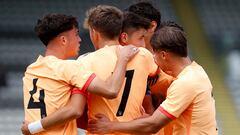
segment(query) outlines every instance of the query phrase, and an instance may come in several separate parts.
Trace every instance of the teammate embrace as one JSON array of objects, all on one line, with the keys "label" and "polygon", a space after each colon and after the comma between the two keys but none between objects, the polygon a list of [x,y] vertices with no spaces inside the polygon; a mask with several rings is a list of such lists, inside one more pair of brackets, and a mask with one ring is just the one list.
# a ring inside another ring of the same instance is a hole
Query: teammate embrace
[{"label": "teammate embrace", "polygon": [[[86,21],[91,39],[96,51],[80,57],[76,60],[67,60],[68,58],[77,56],[81,40],[79,36],[78,23],[74,17],[60,14],[50,14],[39,20],[35,28],[36,32],[41,41],[46,45],[46,51],[44,56],[39,56],[36,62],[28,66],[23,79],[24,89],[24,99],[25,121],[22,126],[22,133],[26,135],[30,134],[49,135],[47,134],[66,135],[77,135],[77,126],[76,119],[82,116],[87,102],[89,123],[87,134],[103,134],[107,133],[116,134],[124,134],[155,133],[162,135],[169,135],[173,134],[182,135],[216,134],[215,105],[214,100],[211,95],[212,89],[211,83],[202,67],[188,57],[186,34],[181,26],[173,22],[161,23],[161,14],[149,3],[145,2],[141,2],[136,4],[132,5],[123,12],[116,7],[104,5],[99,5],[88,10]],[[209,114],[210,109],[212,113]]]}]

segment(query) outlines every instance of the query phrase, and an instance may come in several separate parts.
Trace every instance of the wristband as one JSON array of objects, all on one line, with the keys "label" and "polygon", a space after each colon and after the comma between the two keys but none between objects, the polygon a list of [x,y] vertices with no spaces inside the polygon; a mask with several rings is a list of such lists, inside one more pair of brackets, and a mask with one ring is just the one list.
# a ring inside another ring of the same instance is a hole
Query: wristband
[{"label": "wristband", "polygon": [[28,125],[28,128],[31,134],[34,134],[44,130],[41,123],[41,120],[39,120],[34,122],[33,122]]}]

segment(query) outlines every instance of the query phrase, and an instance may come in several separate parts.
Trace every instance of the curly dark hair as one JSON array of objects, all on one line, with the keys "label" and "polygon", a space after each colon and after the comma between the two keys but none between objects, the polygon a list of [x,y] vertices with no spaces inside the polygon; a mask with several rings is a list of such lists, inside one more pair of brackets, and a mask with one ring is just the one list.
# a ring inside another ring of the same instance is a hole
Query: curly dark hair
[{"label": "curly dark hair", "polygon": [[160,26],[161,22],[161,14],[150,2],[144,1],[143,2],[139,2],[130,6],[125,10],[131,12],[132,12],[139,15],[152,21],[156,21],[157,23],[157,29]]},{"label": "curly dark hair", "polygon": [[171,52],[179,56],[183,57],[187,57],[188,53],[187,48],[187,43],[186,34],[184,31],[183,27],[174,22],[168,21],[169,22],[164,22],[162,23],[160,28],[156,31],[152,37],[150,42],[152,47],[154,51],[164,50],[165,51]]},{"label": "curly dark hair", "polygon": [[43,17],[43,18],[38,20],[36,25],[35,27],[35,31],[40,40],[42,41],[45,46],[47,46],[49,42],[50,41],[60,34],[61,33],[70,30],[74,27],[78,28],[78,23],[76,18],[70,15],[58,14],[48,14]]}]

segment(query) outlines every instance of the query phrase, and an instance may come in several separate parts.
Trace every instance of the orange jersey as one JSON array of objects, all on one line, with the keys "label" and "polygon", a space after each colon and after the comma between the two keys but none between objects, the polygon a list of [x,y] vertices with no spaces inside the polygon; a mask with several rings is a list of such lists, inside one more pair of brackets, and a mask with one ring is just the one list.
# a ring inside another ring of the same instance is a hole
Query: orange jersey
[{"label": "orange jersey", "polygon": [[188,66],[177,76],[176,80],[172,83],[167,91],[167,96],[165,101],[160,105],[159,110],[168,117],[172,119],[175,119],[172,125],[173,135],[202,135],[200,134],[209,135],[217,135],[215,113],[215,101],[212,96],[212,86],[210,81],[207,75],[202,67],[195,62],[192,62],[192,64]]},{"label": "orange jersey", "polygon": [[[148,79],[148,87],[150,90],[153,97],[154,95],[156,99],[152,102],[154,102],[154,107],[157,108],[165,99],[167,94],[167,90],[170,85],[174,79],[173,77],[167,74],[161,70],[159,70],[159,73],[154,76],[149,76]],[[172,125],[173,121],[165,126],[161,130],[154,134],[151,135],[172,135]]]},{"label": "orange jersey", "polygon": [[[127,121],[135,119],[143,115],[141,110],[142,104],[143,99],[145,95],[148,75],[153,74],[157,71],[157,66],[154,62],[152,54],[147,50],[143,48],[140,48],[140,52],[128,63],[124,83],[116,99],[107,99],[96,95],[90,94],[88,100],[88,114],[89,118],[94,118],[95,114],[102,113],[108,117],[112,121]],[[81,63],[85,65],[97,74],[101,79],[105,80],[111,75],[114,70],[115,65],[117,60],[116,49],[117,46],[107,46],[97,51],[79,59]]]},{"label": "orange jersey", "polygon": [[[38,120],[49,115],[67,104],[70,98],[71,94],[70,90],[74,87],[78,87],[84,92],[87,86],[95,76],[91,71],[87,72],[84,68],[78,61],[74,60],[62,60],[57,58],[53,56],[48,56],[44,57],[40,56],[39,57],[36,62],[27,67],[23,81],[24,105],[25,116],[25,120],[30,122]],[[69,134],[73,135],[77,135],[76,121],[74,120],[63,125],[57,126],[45,131],[38,134],[40,135],[69,135]]]},{"label": "orange jersey", "polygon": [[152,94],[157,95],[163,96],[163,98],[165,98],[167,93],[167,90],[170,85],[174,79],[173,77],[167,74],[161,70],[159,69],[158,73],[157,74],[153,76],[149,76],[148,79],[148,86]]}]

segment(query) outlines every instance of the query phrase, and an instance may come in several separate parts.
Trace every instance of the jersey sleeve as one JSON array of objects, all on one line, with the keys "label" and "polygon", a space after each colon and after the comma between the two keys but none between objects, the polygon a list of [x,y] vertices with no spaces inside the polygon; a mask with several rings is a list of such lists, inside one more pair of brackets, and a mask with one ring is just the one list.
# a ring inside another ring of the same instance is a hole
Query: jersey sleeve
[{"label": "jersey sleeve", "polygon": [[148,85],[150,89],[153,93],[159,93],[163,96],[166,97],[167,90],[171,84],[174,80],[175,79],[171,76],[167,74],[160,69],[158,69],[158,71],[156,75],[154,76],[149,76],[148,79]]},{"label": "jersey sleeve", "polygon": [[160,105],[158,109],[166,116],[171,119],[174,119],[180,116],[182,112],[184,112],[187,107],[191,104],[196,95],[192,86],[188,81],[184,81],[182,80],[180,81],[176,81],[172,83],[168,90],[166,100]]},{"label": "jersey sleeve", "polygon": [[81,89],[74,87],[76,88],[71,89],[71,95],[76,94],[80,94],[86,97],[88,97],[88,94],[86,90],[84,91]]},{"label": "jersey sleeve", "polygon": [[75,87],[81,90],[81,92],[85,93],[89,85],[96,76],[90,68],[85,64],[81,63],[77,61],[71,60],[73,61],[67,61],[69,62],[65,63],[65,68],[63,70],[63,76],[68,82],[70,84],[74,87]]},{"label": "jersey sleeve", "polygon": [[140,49],[144,54],[146,57],[148,65],[149,73],[150,76],[154,76],[157,72],[158,67],[154,61],[154,60],[153,56],[151,52],[144,48],[140,48]]}]

